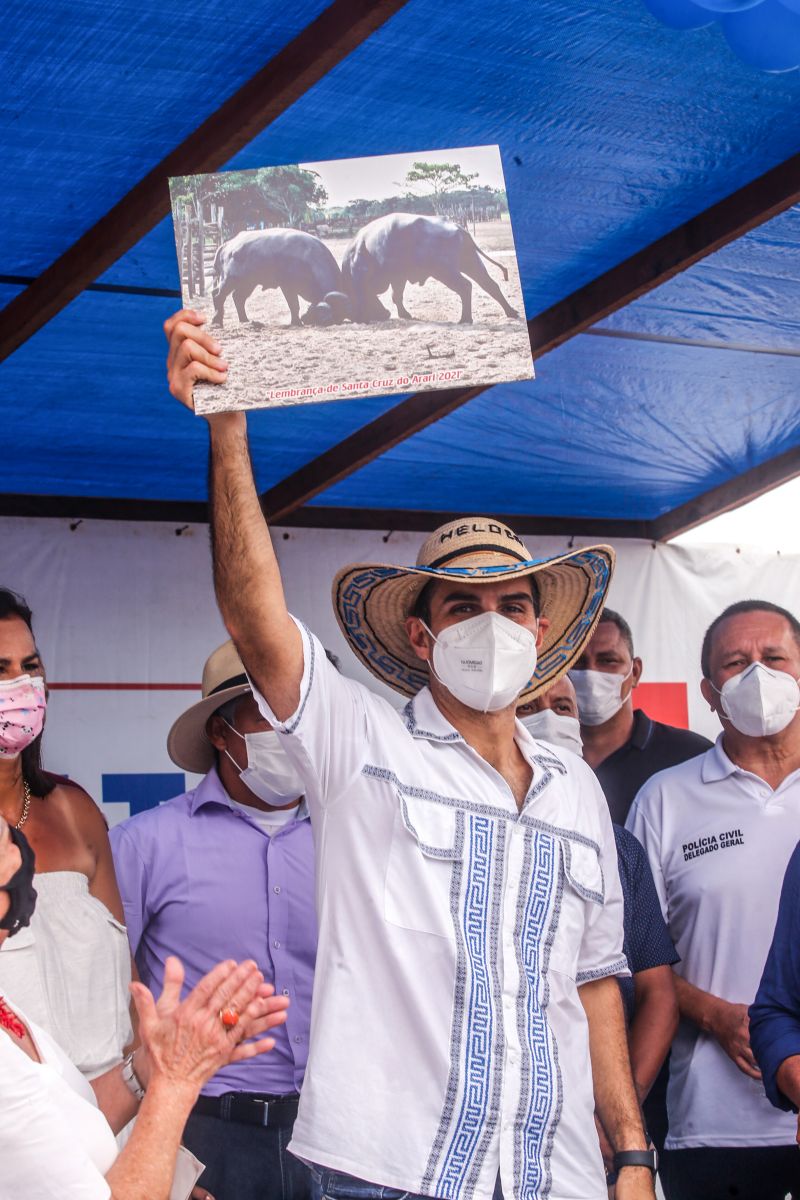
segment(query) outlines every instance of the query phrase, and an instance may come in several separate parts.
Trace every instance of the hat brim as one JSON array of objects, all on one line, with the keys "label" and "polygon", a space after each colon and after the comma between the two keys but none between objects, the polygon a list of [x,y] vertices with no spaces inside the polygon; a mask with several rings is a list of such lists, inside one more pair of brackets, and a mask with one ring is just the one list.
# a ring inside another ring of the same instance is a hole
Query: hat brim
[{"label": "hat brim", "polygon": [[426,666],[415,654],[406,635],[405,622],[422,588],[431,580],[468,580],[473,583],[536,577],[541,596],[541,614],[551,621],[539,651],[535,676],[521,693],[518,703],[526,703],[553,685],[577,660],[600,618],[616,557],[611,546],[597,545],[552,558],[505,566],[459,567],[399,567],[386,564],[353,564],[338,572],[333,583],[333,605],[343,634],[365,667],[385,684],[404,695],[411,697],[430,682]]},{"label": "hat brim", "polygon": [[214,748],[208,739],[206,732],[206,725],[211,715],[231,699],[249,693],[251,689],[246,682],[216,692],[193,705],[177,718],[170,730],[167,741],[167,748],[170,758],[179,767],[195,774],[205,774],[213,767],[215,760]]}]

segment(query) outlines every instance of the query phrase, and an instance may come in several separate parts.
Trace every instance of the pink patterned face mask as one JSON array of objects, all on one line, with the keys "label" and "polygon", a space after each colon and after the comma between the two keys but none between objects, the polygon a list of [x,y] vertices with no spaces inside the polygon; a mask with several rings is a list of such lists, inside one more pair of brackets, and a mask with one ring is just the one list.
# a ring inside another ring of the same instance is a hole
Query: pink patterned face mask
[{"label": "pink patterned face mask", "polygon": [[25,674],[13,680],[0,681],[0,758],[15,758],[42,732],[46,707],[44,678]]}]

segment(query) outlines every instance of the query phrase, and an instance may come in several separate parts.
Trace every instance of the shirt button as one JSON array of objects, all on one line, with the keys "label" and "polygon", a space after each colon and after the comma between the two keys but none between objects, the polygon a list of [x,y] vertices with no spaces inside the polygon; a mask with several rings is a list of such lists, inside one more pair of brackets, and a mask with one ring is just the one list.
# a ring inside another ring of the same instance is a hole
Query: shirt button
[{"label": "shirt button", "polygon": [[281,888],[278,884],[273,887],[273,891],[276,895],[281,893]]},{"label": "shirt button", "polygon": [[282,992],[283,996],[289,996],[290,994],[289,990],[288,988],[284,988]]},{"label": "shirt button", "polygon": [[276,948],[280,948],[281,944],[279,940],[274,940],[273,943],[273,947]]},{"label": "shirt button", "polygon": [[294,1042],[298,1044],[302,1042],[302,1037],[298,1035],[297,1035],[293,1038]]}]

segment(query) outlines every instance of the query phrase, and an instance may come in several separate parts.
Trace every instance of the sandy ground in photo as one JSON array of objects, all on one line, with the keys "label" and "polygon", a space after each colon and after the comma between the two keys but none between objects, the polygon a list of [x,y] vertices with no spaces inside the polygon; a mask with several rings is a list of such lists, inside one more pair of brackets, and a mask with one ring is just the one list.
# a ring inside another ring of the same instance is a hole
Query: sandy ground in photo
[{"label": "sandy ground in photo", "polygon": [[[481,249],[501,261],[510,274],[506,283],[499,268],[482,260],[510,303],[522,315],[519,320],[507,318],[498,304],[473,281],[471,325],[460,325],[461,302],[457,295],[435,280],[405,287],[405,305],[415,320],[393,319],[373,324],[344,324],[327,328],[289,327],[289,310],[280,291],[256,289],[246,304],[248,317],[264,324],[263,330],[240,326],[231,297],[226,301],[224,330],[214,330],[230,365],[228,382],[221,386],[202,384],[194,387],[197,411],[208,412],[324,401],[361,396],[495,383],[530,377],[532,368],[519,274],[514,254],[510,221],[476,223],[474,238]],[[324,239],[339,263],[349,238]],[[186,300],[192,308],[214,314],[210,296]],[[267,398],[268,392],[301,392],[305,389],[322,389],[316,393]],[[381,297],[382,304],[395,314],[389,291]],[[308,306],[301,300],[301,315]]]}]

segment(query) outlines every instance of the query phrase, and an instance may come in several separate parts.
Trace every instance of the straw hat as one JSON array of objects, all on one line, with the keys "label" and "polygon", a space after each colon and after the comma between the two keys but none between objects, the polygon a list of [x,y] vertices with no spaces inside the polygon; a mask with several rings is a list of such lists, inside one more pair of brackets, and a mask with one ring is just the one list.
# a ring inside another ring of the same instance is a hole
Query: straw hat
[{"label": "straw hat", "polygon": [[551,621],[539,653],[535,675],[520,697],[520,703],[527,702],[553,684],[576,661],[598,622],[613,570],[615,556],[612,547],[601,545],[575,550],[550,559],[534,559],[517,535],[501,522],[489,518],[471,517],[455,520],[435,530],[422,545],[415,568],[383,564],[355,564],[338,571],[333,583],[333,603],[342,632],[363,664],[384,683],[407,696],[413,696],[429,682],[426,664],[417,658],[407,638],[404,623],[424,586],[431,580],[462,580],[492,582],[535,576],[541,599],[541,614]]},{"label": "straw hat", "polygon": [[205,664],[202,680],[202,700],[191,706],[175,721],[168,735],[167,748],[172,761],[185,770],[200,774],[206,774],[214,764],[214,750],[206,734],[206,724],[211,715],[229,700],[250,692],[250,686],[242,663],[232,641],[229,640],[213,652]]}]

